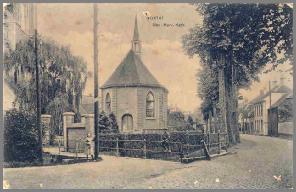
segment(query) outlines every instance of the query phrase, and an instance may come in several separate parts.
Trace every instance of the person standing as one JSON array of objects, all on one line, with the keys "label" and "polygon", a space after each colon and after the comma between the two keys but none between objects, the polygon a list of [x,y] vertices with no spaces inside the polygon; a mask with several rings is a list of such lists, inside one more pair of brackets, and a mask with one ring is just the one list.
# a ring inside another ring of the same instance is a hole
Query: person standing
[{"label": "person standing", "polygon": [[86,155],[88,160],[88,156],[90,156],[92,161],[94,158],[94,137],[92,137],[90,133],[88,133],[85,141],[86,143]]}]

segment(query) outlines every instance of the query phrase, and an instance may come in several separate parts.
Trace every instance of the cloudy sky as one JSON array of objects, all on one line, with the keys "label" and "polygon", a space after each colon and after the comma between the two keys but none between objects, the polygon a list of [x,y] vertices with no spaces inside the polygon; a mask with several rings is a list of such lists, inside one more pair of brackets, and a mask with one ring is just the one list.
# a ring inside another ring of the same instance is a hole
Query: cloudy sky
[{"label": "cloudy sky", "polygon": [[[158,80],[162,84],[169,89],[169,106],[173,107],[177,107],[185,111],[192,111],[200,105],[201,101],[196,95],[196,79],[195,75],[197,70],[201,68],[198,57],[190,58],[184,54],[181,42],[181,38],[183,34],[187,33],[188,29],[202,22],[202,17],[198,15],[193,6],[189,4],[98,4],[99,36],[99,82],[101,86],[104,83],[125,56],[131,47],[131,40],[133,31],[135,15],[137,15],[140,35],[142,42],[143,49],[142,59],[147,67]],[[69,46],[73,54],[84,58],[87,63],[88,71],[93,73],[93,36],[92,32],[93,18],[93,9],[92,4],[38,4],[37,8],[38,12],[38,30],[41,35],[52,39],[62,45]],[[276,72],[261,76],[261,83],[255,83],[249,90],[241,91],[245,98],[250,99],[258,95],[258,89],[264,89],[269,79],[279,79],[280,74]],[[153,27],[153,21],[147,20],[143,13],[148,11],[151,16],[162,16],[164,19],[157,23],[185,24],[183,27]],[[89,75],[87,85],[84,95],[93,94],[93,77]],[[291,77],[289,86],[292,87]],[[290,66],[283,66],[284,70]]]}]

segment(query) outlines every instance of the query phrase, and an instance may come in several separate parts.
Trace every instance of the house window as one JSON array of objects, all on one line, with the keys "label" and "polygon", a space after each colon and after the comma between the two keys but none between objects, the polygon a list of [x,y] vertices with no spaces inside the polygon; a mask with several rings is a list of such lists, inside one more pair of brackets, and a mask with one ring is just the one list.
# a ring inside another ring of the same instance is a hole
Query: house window
[{"label": "house window", "polygon": [[111,111],[111,100],[110,95],[111,94],[107,93],[105,101],[105,109],[107,114],[109,114]]},{"label": "house window", "polygon": [[147,95],[146,100],[146,117],[154,117],[154,113],[155,105],[154,107],[155,103],[154,97],[152,93],[153,92],[149,92]]}]

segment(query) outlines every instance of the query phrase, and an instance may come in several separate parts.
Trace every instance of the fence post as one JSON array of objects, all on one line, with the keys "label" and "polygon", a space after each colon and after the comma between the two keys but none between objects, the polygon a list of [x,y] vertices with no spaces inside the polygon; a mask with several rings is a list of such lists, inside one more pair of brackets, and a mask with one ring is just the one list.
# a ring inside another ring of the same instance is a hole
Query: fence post
[{"label": "fence post", "polygon": [[207,136],[208,138],[208,149],[210,152],[210,132],[209,131]]},{"label": "fence post", "polygon": [[119,156],[120,156],[119,151],[119,140],[117,136],[116,141],[116,155]]},{"label": "fence post", "polygon": [[60,156],[60,152],[61,150],[60,149],[61,145],[60,138],[58,138],[58,143],[59,153],[58,153]]},{"label": "fence post", "polygon": [[225,140],[225,149],[227,153],[227,149],[229,146],[228,135],[227,134],[224,136]]},{"label": "fence post", "polygon": [[187,134],[186,139],[186,155],[188,158],[189,154],[189,134],[187,129],[186,132],[186,136]]},{"label": "fence post", "polygon": [[142,140],[144,141],[143,151],[144,153],[144,157],[146,160],[147,156],[147,152],[146,139]]},{"label": "fence post", "polygon": [[219,149],[218,153],[219,155],[221,151],[221,147],[220,136],[220,130],[218,130],[218,148],[219,146],[218,150]]},{"label": "fence post", "polygon": [[184,143],[180,142],[180,155],[179,153],[180,157],[180,161],[182,164],[182,160],[184,156],[183,149],[183,144]]},{"label": "fence post", "polygon": [[75,144],[75,159],[77,159],[78,155],[78,151],[77,153],[78,149],[78,143],[76,139]]}]

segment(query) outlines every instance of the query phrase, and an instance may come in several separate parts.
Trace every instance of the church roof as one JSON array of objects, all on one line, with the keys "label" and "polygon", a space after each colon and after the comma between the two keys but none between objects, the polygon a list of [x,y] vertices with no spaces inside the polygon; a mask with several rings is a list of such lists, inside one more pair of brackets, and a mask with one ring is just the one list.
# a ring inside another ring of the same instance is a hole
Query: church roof
[{"label": "church roof", "polygon": [[156,80],[156,79],[146,67],[143,63],[140,57],[132,50],[130,50],[126,56],[113,73],[110,77],[101,88],[118,87],[144,86],[149,87],[157,87],[166,89]]}]

